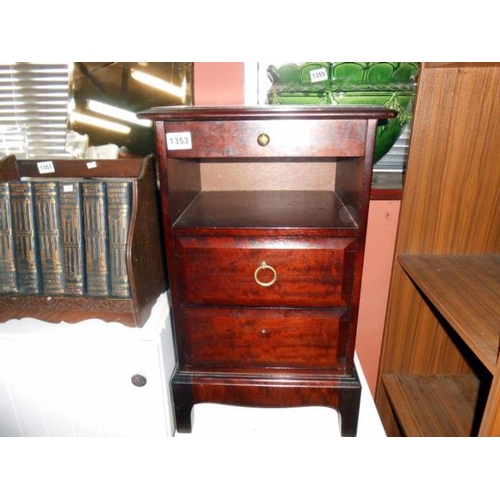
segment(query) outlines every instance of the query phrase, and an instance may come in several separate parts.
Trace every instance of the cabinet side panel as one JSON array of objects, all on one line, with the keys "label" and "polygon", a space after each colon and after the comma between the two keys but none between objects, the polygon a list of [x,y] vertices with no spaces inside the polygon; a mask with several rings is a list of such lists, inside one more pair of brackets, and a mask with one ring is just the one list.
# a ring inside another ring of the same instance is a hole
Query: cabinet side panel
[{"label": "cabinet side panel", "polygon": [[500,436],[500,379],[497,369],[497,373],[491,387],[487,403],[479,431],[479,437],[497,436],[496,437]]},{"label": "cabinet side panel", "polygon": [[164,262],[165,256],[163,237],[163,232],[161,228],[160,194],[157,188],[156,165],[151,155],[145,161],[145,167],[143,176],[132,183],[132,202],[130,234],[127,244],[127,264],[129,271],[131,294],[137,307],[138,323],[144,325],[158,296],[168,288],[168,277]]},{"label": "cabinet side panel", "polygon": [[500,119],[500,67],[468,67],[424,69],[420,78],[410,145],[405,190],[401,211],[400,234],[397,244],[397,253],[448,253],[462,254],[496,252],[500,251],[500,171]]}]

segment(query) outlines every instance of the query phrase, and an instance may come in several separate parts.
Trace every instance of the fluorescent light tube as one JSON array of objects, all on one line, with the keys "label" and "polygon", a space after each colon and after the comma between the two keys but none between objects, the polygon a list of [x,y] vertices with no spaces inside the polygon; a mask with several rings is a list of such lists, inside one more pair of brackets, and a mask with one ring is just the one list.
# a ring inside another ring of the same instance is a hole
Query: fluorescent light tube
[{"label": "fluorescent light tube", "polygon": [[109,130],[123,134],[130,134],[131,128],[127,126],[114,122],[107,120],[102,119],[85,114],[77,112],[72,112],[70,116],[70,122],[77,122]]},{"label": "fluorescent light tube", "polygon": [[177,86],[170,83],[165,80],[155,77],[142,71],[132,70],[131,75],[134,79],[144,84],[178,97],[184,101],[186,93],[185,80],[182,87]]},{"label": "fluorescent light tube", "polygon": [[140,119],[132,112],[94,100],[88,100],[86,106],[89,110],[115,118],[121,120],[125,121],[142,126],[147,127],[152,127],[152,121],[145,119]]}]

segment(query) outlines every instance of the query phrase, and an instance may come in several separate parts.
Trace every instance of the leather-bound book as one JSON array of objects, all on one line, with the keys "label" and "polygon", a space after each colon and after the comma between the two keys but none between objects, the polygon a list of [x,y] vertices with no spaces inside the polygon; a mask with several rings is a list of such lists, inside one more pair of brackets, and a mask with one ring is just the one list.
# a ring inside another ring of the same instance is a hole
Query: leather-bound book
[{"label": "leather-bound book", "polygon": [[85,266],[84,255],[83,214],[80,185],[80,181],[67,179],[59,181],[59,202],[63,251],[64,257],[64,269],[66,284],[66,295],[79,296],[84,295]]},{"label": "leather-bound book", "polygon": [[130,181],[116,181],[107,181],[107,190],[109,242],[109,256],[111,288],[111,295],[114,297],[130,297],[129,279],[126,262],[126,249],[130,218]]},{"label": "leather-bound book", "polygon": [[15,264],[13,244],[11,208],[10,205],[10,194],[8,182],[0,182],[0,293],[14,293],[18,291],[17,284]]},{"label": "leather-bound book", "polygon": [[90,296],[110,296],[108,235],[107,218],[107,205],[105,183],[102,181],[93,180],[81,182],[82,192],[84,227],[86,273],[86,293]]},{"label": "leather-bound book", "polygon": [[33,189],[38,242],[39,247],[41,274],[43,289],[43,293],[47,295],[65,294],[65,278],[63,266],[63,253],[61,227],[58,192],[58,185],[56,181],[47,181],[42,181],[33,182]]},{"label": "leather-bound book", "polygon": [[40,268],[38,250],[38,242],[36,236],[36,223],[34,211],[32,184],[28,181],[11,181],[9,185],[10,191],[12,219],[12,230],[14,246],[14,252],[18,285],[19,292],[23,294],[37,294],[41,292]]}]

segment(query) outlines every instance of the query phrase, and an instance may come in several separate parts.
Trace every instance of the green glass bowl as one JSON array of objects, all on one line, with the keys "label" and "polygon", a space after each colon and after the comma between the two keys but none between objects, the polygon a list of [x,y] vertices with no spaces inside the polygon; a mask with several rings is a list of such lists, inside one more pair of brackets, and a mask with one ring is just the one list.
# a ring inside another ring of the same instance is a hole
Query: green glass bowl
[{"label": "green glass bowl", "polygon": [[287,64],[277,67],[273,65],[268,67],[267,72],[272,84],[267,94],[268,104],[299,105],[375,105],[388,107],[397,111],[398,115],[377,128],[374,163],[378,162],[392,147],[400,135],[405,125],[411,121],[415,91],[415,81],[419,66],[419,62],[309,62],[298,65],[294,63]]}]

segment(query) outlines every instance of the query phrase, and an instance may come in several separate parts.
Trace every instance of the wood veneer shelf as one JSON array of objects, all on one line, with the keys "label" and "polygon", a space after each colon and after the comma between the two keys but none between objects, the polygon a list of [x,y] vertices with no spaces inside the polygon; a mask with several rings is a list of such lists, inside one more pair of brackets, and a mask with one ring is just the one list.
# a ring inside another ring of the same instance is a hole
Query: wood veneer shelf
[{"label": "wood veneer shelf", "polygon": [[204,191],[199,194],[188,208],[175,223],[175,229],[197,227],[221,227],[225,228],[243,227],[282,228],[357,229],[357,225],[346,207],[335,193],[324,191]]},{"label": "wood veneer shelf", "polygon": [[390,402],[405,436],[410,437],[469,437],[475,434],[474,430],[476,405],[478,399],[479,385],[478,379],[472,375],[402,375],[383,375],[382,380]]},{"label": "wood veneer shelf", "polygon": [[500,335],[500,255],[492,254],[483,255],[400,255],[398,259],[404,270],[451,325],[491,373],[495,372],[498,358]]}]

